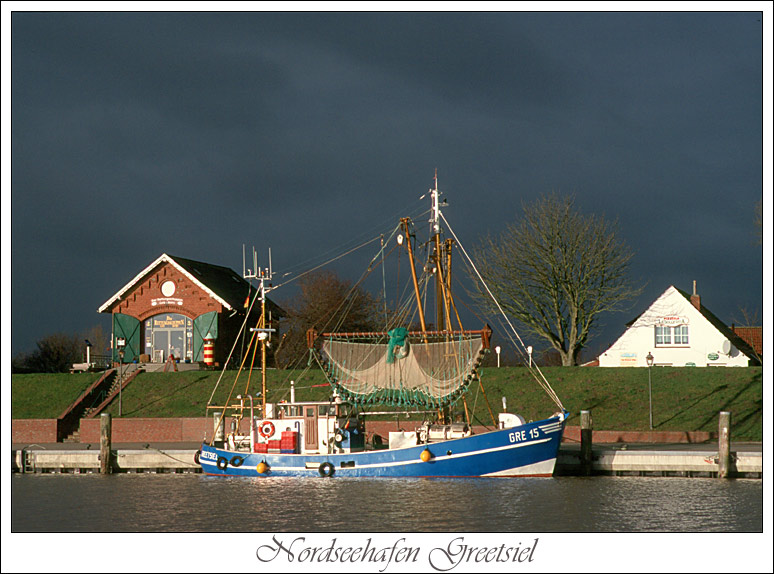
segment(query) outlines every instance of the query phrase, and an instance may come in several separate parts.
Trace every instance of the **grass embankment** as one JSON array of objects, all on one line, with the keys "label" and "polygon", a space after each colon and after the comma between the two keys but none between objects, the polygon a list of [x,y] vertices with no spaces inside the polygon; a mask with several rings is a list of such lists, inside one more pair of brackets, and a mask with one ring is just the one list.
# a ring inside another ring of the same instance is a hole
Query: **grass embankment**
[{"label": "grass embankment", "polygon": [[[681,368],[657,367],[651,373],[654,431],[717,431],[718,413],[724,410],[732,413],[732,437],[737,440],[762,440],[762,371],[761,367],[741,368]],[[641,368],[574,368],[553,367],[542,370],[570,414],[569,424],[578,425],[580,410],[592,410],[594,429],[646,431],[649,425],[648,370]],[[206,406],[221,374],[207,371],[186,371],[175,373],[142,373],[123,391],[122,408],[124,417],[197,417],[205,415]],[[486,397],[474,382],[465,400],[476,424],[492,425],[489,406],[495,415],[502,410],[502,397],[506,398],[508,411],[520,413],[527,421],[543,418],[558,410],[526,368],[488,368],[480,370]],[[100,375],[94,373],[79,375],[13,375],[12,380],[12,417],[17,418],[52,418],[57,416]],[[267,374],[267,396],[269,401],[289,400],[290,380],[296,380],[296,400],[326,400],[330,394],[320,371],[300,372],[271,370]],[[237,394],[246,394],[247,374],[243,373],[236,379],[236,371],[226,371],[213,397],[213,404],[224,404],[230,392],[232,405]],[[248,384],[253,395],[261,389],[261,374],[254,371]],[[118,417],[118,401],[114,401],[106,411]],[[461,400],[453,409],[462,414],[463,405]],[[393,410],[387,406],[378,410]]]},{"label": "grass embankment", "polygon": [[43,373],[39,374],[12,374],[12,418],[57,418],[66,409],[92,384],[103,374],[100,373],[54,374]]}]

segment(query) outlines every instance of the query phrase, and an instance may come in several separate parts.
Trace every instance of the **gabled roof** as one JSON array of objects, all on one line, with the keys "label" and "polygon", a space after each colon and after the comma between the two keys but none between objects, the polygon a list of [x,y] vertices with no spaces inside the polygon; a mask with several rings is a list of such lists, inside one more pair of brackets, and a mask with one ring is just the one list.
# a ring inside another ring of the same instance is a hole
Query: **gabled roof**
[{"label": "gabled roof", "polygon": [[[706,319],[722,334],[740,351],[753,360],[757,360],[757,356],[754,350],[748,343],[732,330],[708,309],[701,303],[698,309],[702,316]],[[691,305],[691,296],[687,293],[679,289],[675,288],[677,292],[681,294]]]},{"label": "gabled roof", "polygon": [[[741,352],[754,361],[759,361],[758,356],[750,345],[702,304],[700,304],[698,310],[702,316],[722,334]],[[689,305],[693,306],[690,294],[675,287],[670,286],[677,292],[686,299]],[[641,316],[645,314],[650,307],[626,324],[630,328]]]},{"label": "gabled roof", "polygon": [[[209,295],[230,311],[243,309],[244,302],[248,295],[252,298],[258,290],[230,268],[170,255],[164,253],[143,270],[99,308],[98,312],[104,312],[108,309],[163,262],[171,265]],[[273,312],[283,314],[282,310],[270,301],[266,300]]]}]

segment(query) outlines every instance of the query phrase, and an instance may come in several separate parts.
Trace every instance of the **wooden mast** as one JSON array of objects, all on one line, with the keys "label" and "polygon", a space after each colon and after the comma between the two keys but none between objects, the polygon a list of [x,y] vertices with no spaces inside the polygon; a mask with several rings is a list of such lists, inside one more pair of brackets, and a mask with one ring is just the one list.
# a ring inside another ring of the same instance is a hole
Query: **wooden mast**
[{"label": "wooden mast", "polygon": [[[407,249],[409,256],[413,282],[422,332],[424,333],[427,331],[421,297],[419,290],[418,282],[412,248],[408,224],[410,220],[407,218],[402,218],[400,222],[404,225],[405,236],[407,244]],[[427,339],[425,336],[425,340],[427,343]]]}]

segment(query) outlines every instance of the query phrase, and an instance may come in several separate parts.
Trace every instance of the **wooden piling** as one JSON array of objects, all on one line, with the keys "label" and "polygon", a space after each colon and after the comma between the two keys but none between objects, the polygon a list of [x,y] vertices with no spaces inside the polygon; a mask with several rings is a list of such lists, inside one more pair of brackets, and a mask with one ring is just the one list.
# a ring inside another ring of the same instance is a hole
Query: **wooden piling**
[{"label": "wooden piling", "polygon": [[718,478],[728,478],[731,470],[730,430],[731,417],[731,413],[726,411],[721,411],[719,417],[718,448]]},{"label": "wooden piling", "polygon": [[111,413],[102,413],[100,419],[100,474],[109,474],[112,472],[111,457],[112,422]]},{"label": "wooden piling", "polygon": [[590,476],[592,468],[592,427],[593,425],[590,411],[581,411],[580,415],[581,437],[580,459],[581,465],[581,474],[585,476]]}]

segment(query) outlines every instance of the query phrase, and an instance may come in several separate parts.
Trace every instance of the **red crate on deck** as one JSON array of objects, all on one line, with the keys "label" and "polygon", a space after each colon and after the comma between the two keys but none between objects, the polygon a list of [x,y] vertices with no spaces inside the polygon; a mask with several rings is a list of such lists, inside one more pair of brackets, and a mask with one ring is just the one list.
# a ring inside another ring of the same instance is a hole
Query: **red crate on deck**
[{"label": "red crate on deck", "polygon": [[254,446],[254,453],[267,453],[268,451],[268,444],[266,443],[255,443]]},{"label": "red crate on deck", "polygon": [[281,449],[281,441],[279,440],[269,440],[268,443],[268,452],[271,453],[280,453]]},{"label": "red crate on deck", "polygon": [[288,454],[297,453],[298,433],[295,431],[283,431],[281,435],[281,440],[280,440],[282,452]]}]

